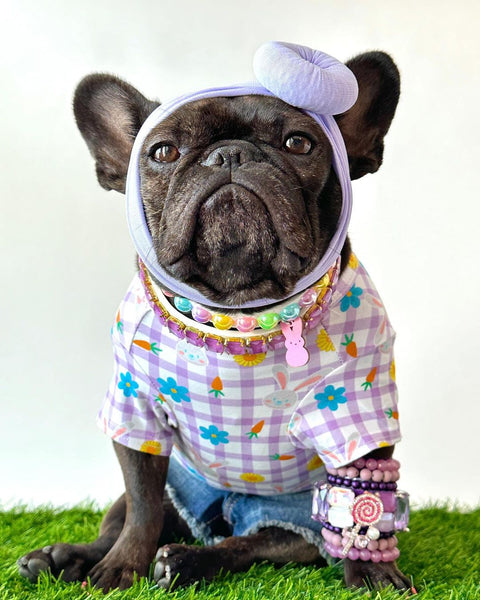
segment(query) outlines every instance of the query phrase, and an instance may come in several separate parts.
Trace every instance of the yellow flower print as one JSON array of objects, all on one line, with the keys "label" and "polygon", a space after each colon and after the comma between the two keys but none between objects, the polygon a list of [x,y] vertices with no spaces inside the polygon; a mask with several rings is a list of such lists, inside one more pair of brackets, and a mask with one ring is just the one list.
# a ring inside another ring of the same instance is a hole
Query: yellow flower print
[{"label": "yellow flower print", "polygon": [[140,451],[143,452],[154,455],[160,455],[162,450],[162,446],[161,445],[158,441],[150,440],[149,441],[145,441],[140,447]]},{"label": "yellow flower print", "polygon": [[392,360],[392,362],[390,366],[390,376],[391,378],[395,383],[396,379],[396,373],[395,360]]},{"label": "yellow flower print", "polygon": [[328,352],[335,351],[335,347],[331,339],[325,329],[321,329],[318,335],[316,340],[317,346],[320,350]]},{"label": "yellow flower print", "polygon": [[349,267],[355,270],[356,269],[357,269],[359,265],[359,261],[355,254],[353,253],[351,253],[348,264]]},{"label": "yellow flower print", "polygon": [[307,471],[312,471],[319,468],[324,465],[324,463],[322,459],[317,455],[316,455],[308,462],[307,467]]},{"label": "yellow flower print", "polygon": [[389,447],[391,444],[385,441],[383,441],[378,444],[378,448]]},{"label": "yellow flower print", "polygon": [[257,354],[252,354],[234,355],[233,358],[239,365],[245,367],[249,367],[258,365],[263,362],[266,356],[266,353],[259,353]]},{"label": "yellow flower print", "polygon": [[266,478],[261,475],[253,473],[244,473],[240,475],[240,479],[250,483],[256,483],[263,482]]}]

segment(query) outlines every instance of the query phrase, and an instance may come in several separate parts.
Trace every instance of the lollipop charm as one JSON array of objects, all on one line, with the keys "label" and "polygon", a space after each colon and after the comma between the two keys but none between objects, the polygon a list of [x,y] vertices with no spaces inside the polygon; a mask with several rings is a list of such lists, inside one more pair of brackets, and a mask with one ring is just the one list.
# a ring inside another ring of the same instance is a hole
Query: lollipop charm
[{"label": "lollipop charm", "polygon": [[343,556],[346,556],[353,545],[356,537],[362,527],[368,527],[367,534],[367,539],[377,539],[379,532],[374,526],[380,519],[383,513],[383,504],[379,496],[366,492],[355,499],[352,506],[352,516],[355,524],[350,533],[350,537],[343,549]]}]

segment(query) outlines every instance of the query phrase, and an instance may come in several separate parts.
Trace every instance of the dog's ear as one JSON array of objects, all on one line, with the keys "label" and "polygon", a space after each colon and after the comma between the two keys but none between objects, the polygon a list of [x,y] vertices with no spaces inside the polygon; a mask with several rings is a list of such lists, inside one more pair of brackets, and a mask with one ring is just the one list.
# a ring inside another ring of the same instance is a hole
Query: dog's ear
[{"label": "dog's ear", "polygon": [[375,173],[382,164],[384,145],[384,138],[393,119],[400,95],[400,77],[398,69],[390,56],[382,52],[375,51],[362,54],[352,59],[346,63],[356,76],[359,87],[359,95],[357,101],[353,107],[345,113],[336,117],[337,122],[344,138],[349,159],[351,179],[357,179],[368,173]]},{"label": "dog's ear", "polygon": [[108,190],[114,190],[124,193],[129,159],[135,137],[146,118],[160,104],[148,100],[132,86],[114,76],[103,74],[93,74],[84,78],[77,87],[74,97],[74,112],[77,124],[96,162],[96,171],[98,180],[101,186]]}]

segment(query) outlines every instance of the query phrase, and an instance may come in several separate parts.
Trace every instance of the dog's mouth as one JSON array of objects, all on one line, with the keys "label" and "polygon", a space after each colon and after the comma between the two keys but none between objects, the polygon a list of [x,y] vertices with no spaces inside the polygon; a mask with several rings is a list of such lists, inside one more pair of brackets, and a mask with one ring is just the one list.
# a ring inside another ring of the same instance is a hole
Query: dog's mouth
[{"label": "dog's mouth", "polygon": [[[168,260],[163,262],[168,271],[178,279],[194,287],[212,300],[234,305],[259,298],[281,298],[289,293],[297,281],[309,268],[313,245],[303,203],[293,202],[289,206],[285,199],[285,193],[281,193],[275,198],[263,198],[251,186],[238,183],[229,183],[221,186],[181,215],[189,224],[190,234],[180,245],[177,239],[176,254],[172,254],[172,245],[168,247]],[[167,253],[160,251],[160,258]]]}]

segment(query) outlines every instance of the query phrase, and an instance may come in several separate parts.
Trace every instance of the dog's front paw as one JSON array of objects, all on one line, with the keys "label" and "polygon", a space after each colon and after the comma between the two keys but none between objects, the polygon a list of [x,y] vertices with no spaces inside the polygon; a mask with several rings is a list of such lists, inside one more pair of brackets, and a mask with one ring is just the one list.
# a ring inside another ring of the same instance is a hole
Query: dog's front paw
[{"label": "dog's front paw", "polygon": [[41,549],[35,550],[23,556],[17,560],[17,564],[20,575],[35,583],[41,571],[47,571],[55,577],[60,577],[65,581],[70,582],[83,580],[92,563],[88,559],[87,555],[82,546],[62,543],[46,546]]},{"label": "dog's front paw", "polygon": [[397,567],[395,562],[379,563],[374,563],[371,561],[353,561],[345,558],[345,568],[344,572],[345,582],[347,586],[358,587],[379,588],[391,585],[396,589],[403,590],[411,588],[411,582]]},{"label": "dog's front paw", "polygon": [[157,553],[155,561],[154,578],[159,587],[167,589],[171,589],[192,584],[203,579],[210,580],[217,574],[222,566],[219,562],[216,549],[208,547],[199,547],[180,544],[170,544],[160,548]]},{"label": "dog's front paw", "polygon": [[124,556],[120,553],[111,551],[88,572],[87,576],[91,584],[97,588],[101,589],[106,593],[113,589],[125,590],[132,586],[140,577],[147,577],[149,568],[149,561],[144,559],[139,560],[133,552],[128,558]]}]

